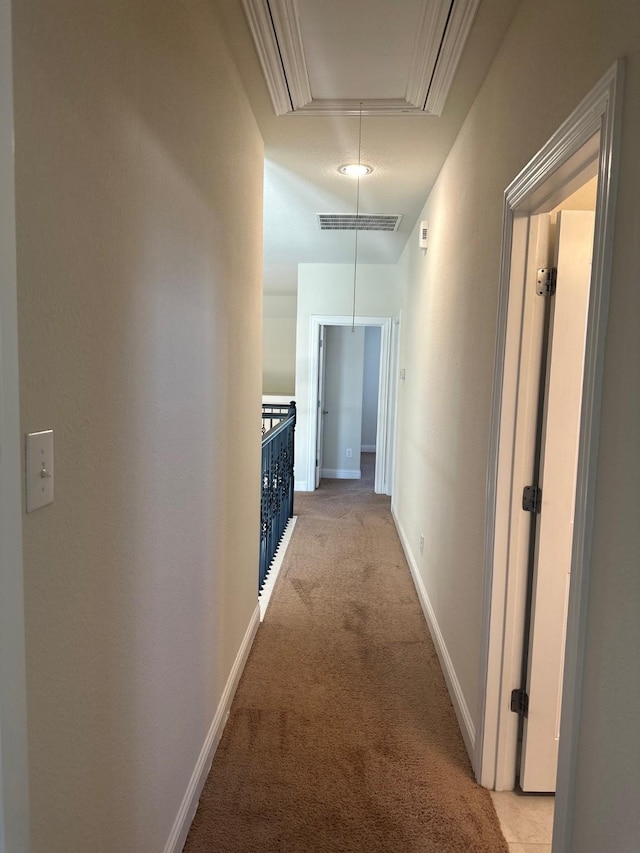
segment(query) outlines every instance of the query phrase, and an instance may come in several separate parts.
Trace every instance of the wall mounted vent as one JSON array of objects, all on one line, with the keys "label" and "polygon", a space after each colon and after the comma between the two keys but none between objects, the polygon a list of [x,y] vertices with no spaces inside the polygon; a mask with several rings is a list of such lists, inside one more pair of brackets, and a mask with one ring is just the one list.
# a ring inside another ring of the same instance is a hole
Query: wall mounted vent
[{"label": "wall mounted vent", "polygon": [[403,214],[347,214],[317,213],[319,229],[332,231],[341,230],[375,231],[392,232],[397,231]]}]

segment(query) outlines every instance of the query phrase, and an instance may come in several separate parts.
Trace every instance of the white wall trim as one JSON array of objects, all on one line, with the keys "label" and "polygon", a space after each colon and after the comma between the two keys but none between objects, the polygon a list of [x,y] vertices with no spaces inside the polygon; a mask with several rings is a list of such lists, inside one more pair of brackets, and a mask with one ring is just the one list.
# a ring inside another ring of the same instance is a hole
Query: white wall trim
[{"label": "white wall trim", "polygon": [[498,468],[507,463],[514,436],[503,428],[508,406],[514,403],[502,394],[507,350],[513,223],[517,214],[543,212],[545,186],[551,176],[587,148],[594,135],[600,133],[596,227],[586,349],[572,563],[563,690],[562,718],[554,826],[553,848],[556,853],[571,852],[575,780],[581,707],[582,677],[590,567],[591,531],[594,508],[602,378],[615,208],[623,68],[620,61],[613,66],[505,191],[502,253],[487,488],[487,510],[485,532],[485,581],[478,734],[474,766],[480,784],[494,787],[499,739],[499,701],[503,666],[505,611],[504,591],[508,568],[501,556],[508,552],[498,535],[498,510],[505,500]]},{"label": "white wall trim", "polygon": [[204,742],[168,840],[163,853],[181,853],[197,808],[200,796],[210,770],[214,755],[221,738],[230,711],[230,707],[260,623],[260,609],[257,603],[236,657],[212,723]]},{"label": "white wall trim", "polygon": [[361,479],[361,470],[341,469],[334,469],[322,468],[321,474],[322,478],[335,479],[349,479],[356,480]]},{"label": "white wall trim", "polygon": [[385,474],[386,494],[391,496],[394,492],[395,478],[397,421],[398,403],[399,351],[401,327],[401,310],[398,318],[394,318],[391,328],[389,374],[389,401],[386,420],[387,448],[388,448]]},{"label": "white wall trim", "polygon": [[0,0],[0,174],[0,853],[27,853],[29,846],[27,727],[25,674],[25,641],[22,536],[22,493],[21,486],[22,444],[20,433],[18,352],[18,337],[13,126],[11,0]]},{"label": "white wall trim", "polygon": [[376,451],[376,445],[361,445],[361,452],[370,453],[375,453]]},{"label": "white wall trim", "polygon": [[467,704],[443,635],[438,623],[436,615],[417,565],[408,543],[408,539],[393,506],[391,512],[415,586],[418,596],[441,666],[461,732],[468,754],[472,758],[475,746],[475,729],[472,716]]},{"label": "white wall trim", "polygon": [[392,379],[391,374],[393,357],[392,346],[392,339],[393,323],[392,318],[388,318],[380,325],[381,331],[378,402],[376,433],[376,459],[374,489],[375,493],[391,495],[392,485],[389,479],[389,457],[393,455],[394,450],[389,432],[389,421],[395,418],[395,412],[390,411],[393,402],[391,393]]},{"label": "white wall trim", "polygon": [[382,494],[391,494],[390,473],[393,467],[389,463],[389,454],[393,455],[392,436],[389,435],[389,423],[395,418],[395,413],[389,413],[389,407],[396,402],[391,394],[392,384],[391,369],[393,353],[392,348],[392,326],[393,322],[391,317],[350,316],[342,315],[310,315],[309,351],[309,432],[307,454],[307,480],[296,479],[295,489],[301,491],[314,491],[315,475],[317,432],[317,395],[319,372],[319,343],[321,326],[372,326],[381,328],[377,428],[377,443],[374,492]]}]

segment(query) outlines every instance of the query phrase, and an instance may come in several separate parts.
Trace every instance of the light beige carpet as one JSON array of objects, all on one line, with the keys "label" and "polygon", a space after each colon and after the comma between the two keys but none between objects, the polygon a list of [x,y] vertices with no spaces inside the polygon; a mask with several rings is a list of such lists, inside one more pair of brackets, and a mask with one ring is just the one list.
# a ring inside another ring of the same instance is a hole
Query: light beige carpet
[{"label": "light beige carpet", "polygon": [[391,517],[388,498],[372,493],[372,460],[368,458],[363,481],[325,481],[314,495],[296,495],[297,523],[267,615],[255,641],[185,847],[186,853],[405,853],[508,853],[489,794],[475,783],[438,662]]}]

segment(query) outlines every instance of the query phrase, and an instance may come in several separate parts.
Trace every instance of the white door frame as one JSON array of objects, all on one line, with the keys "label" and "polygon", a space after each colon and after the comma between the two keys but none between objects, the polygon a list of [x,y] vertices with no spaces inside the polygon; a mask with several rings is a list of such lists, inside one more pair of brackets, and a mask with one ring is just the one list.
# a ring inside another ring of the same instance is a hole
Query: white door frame
[{"label": "white door frame", "polygon": [[318,489],[322,475],[324,451],[323,445],[324,435],[324,419],[326,364],[326,336],[323,332],[324,327],[320,327],[319,333],[318,350],[318,365],[317,396],[316,421],[316,446],[315,450],[316,462],[316,468],[314,480],[314,489]]},{"label": "white door frame", "polygon": [[22,546],[21,453],[19,407],[16,277],[15,204],[13,140],[11,0],[0,0],[0,400],[0,853],[27,853],[29,846],[28,823],[27,742]]},{"label": "white door frame", "polygon": [[519,659],[513,653],[518,606],[510,589],[509,545],[511,496],[515,434],[519,352],[521,337],[522,299],[519,293],[523,284],[521,222],[529,216],[552,208],[588,177],[590,164],[597,160],[598,186],[592,274],[586,347],[573,549],[563,690],[561,734],[554,822],[554,853],[570,853],[574,784],[576,767],[591,550],[591,530],[594,506],[604,351],[613,238],[623,74],[621,61],[615,64],[505,191],[499,303],[487,492],[487,510],[485,530],[485,573],[478,737],[474,757],[475,776],[482,785],[499,790],[513,788],[515,766],[507,757],[510,750],[515,754],[508,735],[509,724],[508,693],[520,684]]},{"label": "white door frame", "polygon": [[391,385],[392,332],[393,322],[391,317],[344,316],[340,315],[311,315],[310,319],[309,382],[309,434],[307,482],[315,484],[317,432],[317,396],[319,365],[319,346],[320,330],[322,326],[373,326],[381,328],[380,366],[379,377],[379,397],[377,421],[377,444],[374,492],[384,494],[390,494],[393,474],[392,469],[393,451],[389,438],[389,408],[392,400]]}]

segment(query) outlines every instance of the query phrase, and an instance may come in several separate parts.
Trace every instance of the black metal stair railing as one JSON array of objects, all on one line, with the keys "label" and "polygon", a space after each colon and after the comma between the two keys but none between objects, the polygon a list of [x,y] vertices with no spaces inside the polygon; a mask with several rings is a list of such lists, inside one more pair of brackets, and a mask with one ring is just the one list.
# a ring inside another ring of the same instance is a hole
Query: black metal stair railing
[{"label": "black metal stair railing", "polygon": [[288,522],[293,515],[294,481],[294,440],[296,417],[296,406],[294,401],[288,404],[262,405],[262,481],[261,504],[259,588],[262,589],[275,554]]}]

